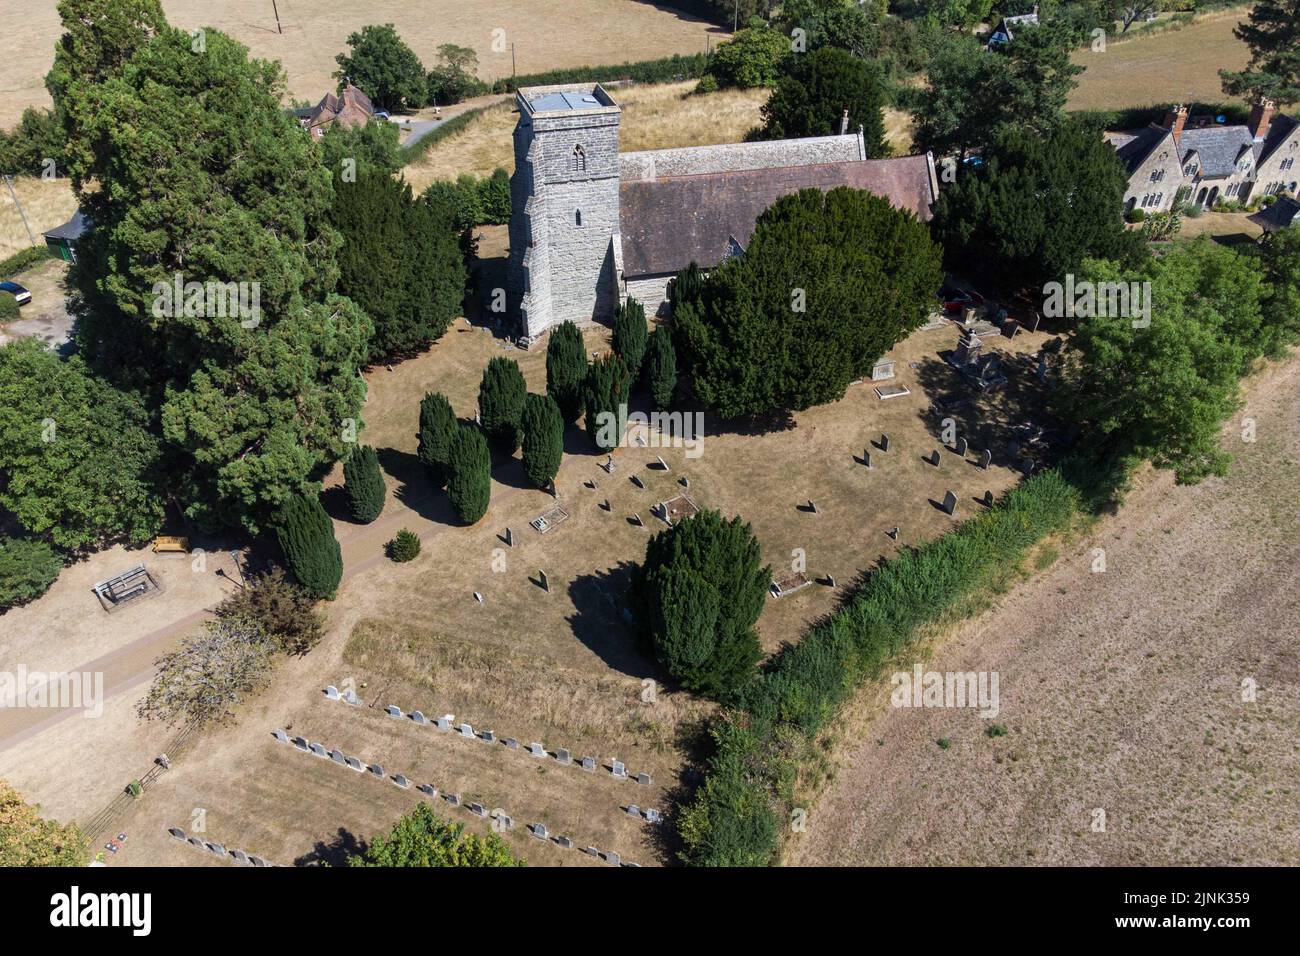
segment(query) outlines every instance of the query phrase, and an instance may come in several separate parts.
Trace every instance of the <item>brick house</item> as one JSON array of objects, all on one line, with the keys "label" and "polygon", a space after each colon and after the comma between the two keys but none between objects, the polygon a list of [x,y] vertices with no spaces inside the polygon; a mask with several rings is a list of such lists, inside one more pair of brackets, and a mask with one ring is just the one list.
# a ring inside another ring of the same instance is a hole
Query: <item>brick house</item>
[{"label": "brick house", "polygon": [[311,134],[313,139],[320,139],[328,127],[335,124],[347,127],[356,126],[364,126],[374,115],[375,110],[369,98],[357,88],[348,83],[340,94],[327,93],[317,105],[299,117],[300,126]]}]

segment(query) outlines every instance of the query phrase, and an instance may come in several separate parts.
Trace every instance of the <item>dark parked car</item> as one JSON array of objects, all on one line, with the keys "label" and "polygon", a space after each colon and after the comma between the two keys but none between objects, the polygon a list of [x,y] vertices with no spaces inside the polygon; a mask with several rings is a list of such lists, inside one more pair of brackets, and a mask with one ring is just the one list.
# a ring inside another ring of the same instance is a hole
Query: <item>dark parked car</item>
[{"label": "dark parked car", "polygon": [[27,289],[20,285],[11,281],[0,281],[0,292],[9,294],[15,299],[19,306],[24,305],[31,301],[31,294]]}]

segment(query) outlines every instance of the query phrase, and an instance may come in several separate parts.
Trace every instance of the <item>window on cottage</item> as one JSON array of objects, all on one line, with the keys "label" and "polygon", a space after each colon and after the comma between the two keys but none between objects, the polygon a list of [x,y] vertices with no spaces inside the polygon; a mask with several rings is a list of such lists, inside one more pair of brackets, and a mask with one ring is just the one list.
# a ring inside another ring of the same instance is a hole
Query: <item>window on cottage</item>
[{"label": "window on cottage", "polygon": [[582,172],[586,170],[586,160],[584,148],[579,144],[575,144],[572,154],[571,161],[571,169],[575,172]]},{"label": "window on cottage", "polygon": [[1280,170],[1285,171],[1290,170],[1294,165],[1295,161],[1294,157],[1284,159],[1280,165]]}]

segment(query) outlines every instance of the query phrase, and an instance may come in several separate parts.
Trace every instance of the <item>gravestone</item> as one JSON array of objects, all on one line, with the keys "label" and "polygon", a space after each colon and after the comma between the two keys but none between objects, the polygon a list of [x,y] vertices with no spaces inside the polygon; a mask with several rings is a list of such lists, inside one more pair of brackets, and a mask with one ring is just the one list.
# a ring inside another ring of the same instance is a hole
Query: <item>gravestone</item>
[{"label": "gravestone", "polygon": [[644,482],[640,478],[640,477],[634,474],[630,476],[631,482],[637,487],[641,489],[645,488]]},{"label": "gravestone", "polygon": [[605,499],[601,505],[601,509],[607,512],[609,512],[613,509],[609,500],[610,499]]},{"label": "gravestone", "polygon": [[651,778],[649,774],[643,772],[636,774],[635,778],[636,782],[641,785],[649,785],[651,782]]},{"label": "gravestone", "polygon": [[818,507],[812,499],[808,499],[807,506],[809,511],[814,514],[820,514]]},{"label": "gravestone", "polygon": [[548,832],[546,826],[541,823],[537,823],[529,825],[529,829],[532,836],[539,839],[548,839]]},{"label": "gravestone", "polygon": [[956,495],[949,489],[945,494],[942,505],[944,511],[950,516],[954,514],[957,501]]},{"label": "gravestone", "polygon": [[281,743],[289,742],[289,738],[286,732],[282,729],[277,729],[274,733],[275,738]]},{"label": "gravestone", "polygon": [[172,837],[182,841],[186,840],[186,835],[184,831],[177,827],[168,827],[168,832]]},{"label": "gravestone", "polygon": [[410,717],[413,722],[419,725],[426,725],[428,721],[425,715],[420,710],[411,711]]},{"label": "gravestone", "polygon": [[380,778],[386,778],[386,774],[382,765],[376,764],[368,766],[368,771],[373,775]]},{"label": "gravestone", "polygon": [[251,854],[248,859],[252,866],[263,868],[269,867],[270,865],[265,859]]},{"label": "gravestone", "polygon": [[838,585],[833,575],[828,573],[824,580],[827,587],[834,588]]},{"label": "gravestone", "polygon": [[597,857],[601,857],[602,855],[600,850],[594,846],[589,845],[583,849],[583,852],[589,855]]},{"label": "gravestone", "polygon": [[531,755],[538,758],[546,758],[548,755],[544,746],[540,743],[535,742],[528,745],[528,749]]},{"label": "gravestone", "polygon": [[681,476],[678,480],[681,485],[685,488],[689,488],[689,478],[686,476]]},{"label": "gravestone", "polygon": [[242,849],[234,849],[230,851],[231,857],[236,860],[236,862],[243,864],[247,864],[249,861],[248,855]]},{"label": "gravestone", "polygon": [[354,706],[358,706],[362,703],[360,699],[353,690],[348,690],[343,695],[342,700],[347,703]]},{"label": "gravestone", "polygon": [[227,857],[227,851],[225,847],[219,843],[209,842],[204,846],[211,852],[220,857]]},{"label": "gravestone", "polygon": [[987,471],[990,466],[992,456],[990,449],[986,449],[982,451],[979,464],[982,469]]},{"label": "gravestone", "polygon": [[616,466],[612,459],[612,455],[607,455],[607,460],[602,466],[607,473],[612,473]]},{"label": "gravestone", "polygon": [[325,688],[325,694],[329,700],[340,700],[340,694],[337,688],[334,685],[330,685]]},{"label": "gravestone", "polygon": [[888,433],[882,433],[879,444],[880,450],[883,452],[887,452],[889,448],[890,440]]},{"label": "gravestone", "polygon": [[473,591],[473,597],[477,603],[482,604],[484,601],[483,595],[477,591]]},{"label": "gravestone", "polygon": [[343,754],[341,750],[336,748],[331,751],[329,755],[331,760],[337,763],[346,765],[346,755]]},{"label": "gravestone", "polygon": [[438,795],[438,789],[426,783],[421,784],[417,785],[417,789],[431,798],[436,798]]},{"label": "gravestone", "polygon": [[625,765],[621,761],[613,760],[611,767],[611,773],[613,777],[621,779],[627,779],[627,773]]},{"label": "gravestone", "polygon": [[1029,476],[1033,472],[1035,464],[1033,460],[1029,458],[1022,458],[1019,463],[1020,469],[1025,476]]},{"label": "gravestone", "polygon": [[987,507],[991,508],[994,503],[994,493],[990,490],[986,490],[983,496],[982,503]]},{"label": "gravestone", "polygon": [[954,448],[955,453],[961,456],[965,456],[968,449],[968,440],[964,437],[957,437]]},{"label": "gravestone", "polygon": [[469,806],[470,812],[478,816],[482,817],[487,815],[487,811],[483,804],[472,802]]},{"label": "gravestone", "polygon": [[517,739],[511,737],[505,739],[504,744],[509,749],[519,749],[519,743]]},{"label": "gravestone", "polygon": [[458,734],[463,737],[469,738],[474,736],[473,726],[465,722],[458,725],[457,730]]},{"label": "gravestone", "polygon": [[625,809],[625,811],[628,815],[637,817],[639,819],[641,815],[641,810],[637,805],[629,804]]},{"label": "gravestone", "polygon": [[399,718],[399,719],[403,717],[403,713],[400,707],[393,705],[388,705],[386,708],[386,712],[390,717]]},{"label": "gravestone", "polygon": [[900,531],[900,528],[896,526],[894,528],[887,532],[887,536],[894,540],[898,539]]},{"label": "gravestone", "polygon": [[643,520],[639,516],[639,514],[634,513],[631,517],[632,522],[639,527],[644,527]]},{"label": "gravestone", "polygon": [[891,360],[876,363],[873,367],[871,377],[873,381],[878,381],[892,379],[895,375],[895,362]]},{"label": "gravestone", "polygon": [[301,736],[293,737],[293,743],[295,747],[301,750],[306,751],[310,748],[307,740]]},{"label": "gravestone", "polygon": [[556,837],[556,842],[559,847],[567,850],[573,848],[573,843],[571,839],[565,836]]},{"label": "gravestone", "polygon": [[645,817],[646,821],[653,824],[654,823],[660,823],[662,818],[660,812],[656,809],[651,808],[645,810]]},{"label": "gravestone", "polygon": [[607,851],[604,855],[604,859],[609,865],[616,866],[621,866],[621,857],[617,852],[611,851]]},{"label": "gravestone", "polygon": [[460,798],[459,794],[445,794],[444,798],[451,806],[456,807],[460,805]]},{"label": "gravestone", "polygon": [[657,460],[661,469],[666,472],[671,470],[665,460],[661,456],[657,456]]},{"label": "gravestone", "polygon": [[545,591],[549,592],[549,580],[544,570],[539,569],[538,576],[540,587]]},{"label": "gravestone", "polygon": [[366,769],[358,757],[351,756],[345,756],[345,764],[350,768],[358,772],[362,772]]},{"label": "gravestone", "polygon": [[564,748],[557,748],[555,758],[557,762],[563,765],[568,765],[572,763],[570,752]]},{"label": "gravestone", "polygon": [[584,771],[593,772],[596,770],[596,761],[591,756],[586,756],[581,759],[581,766]]},{"label": "gravestone", "polygon": [[392,782],[396,785],[404,789],[410,787],[410,781],[404,774],[398,773],[392,778]]},{"label": "gravestone", "polygon": [[496,739],[494,730],[483,730],[480,735],[480,739],[488,743],[494,743]]},{"label": "gravestone", "polygon": [[502,812],[498,812],[493,816],[499,823],[499,828],[506,829],[513,829],[514,822],[512,817]]},{"label": "gravestone", "polygon": [[932,453],[929,459],[929,463],[935,467],[939,467],[941,463],[941,455],[940,450],[936,448]]},{"label": "gravestone", "polygon": [[513,533],[511,528],[507,526],[505,533],[505,542],[508,547],[513,547],[514,541]]},{"label": "gravestone", "polygon": [[862,462],[866,468],[870,469],[872,467],[869,448],[864,449],[864,453],[862,458]]}]

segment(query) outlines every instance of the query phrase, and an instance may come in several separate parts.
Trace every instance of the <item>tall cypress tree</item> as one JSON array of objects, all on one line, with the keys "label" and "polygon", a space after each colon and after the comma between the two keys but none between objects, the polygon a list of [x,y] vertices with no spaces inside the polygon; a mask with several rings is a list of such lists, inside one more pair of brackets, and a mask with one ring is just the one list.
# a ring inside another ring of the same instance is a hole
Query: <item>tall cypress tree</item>
[{"label": "tall cypress tree", "polygon": [[334,536],[332,523],[316,494],[300,494],[290,499],[280,511],[277,524],[277,533],[280,545],[291,572],[309,593],[316,597],[333,600],[341,580],[343,568],[340,545]]},{"label": "tall cypress tree", "polygon": [[511,454],[518,448],[520,441],[520,422],[527,393],[526,383],[516,361],[500,356],[491,359],[485,369],[481,380],[478,399],[481,425],[486,435],[500,448]]},{"label": "tall cypress tree", "polygon": [[639,379],[647,346],[648,332],[644,307],[636,300],[630,297],[616,309],[613,320],[612,348],[622,359],[634,383]]},{"label": "tall cypress tree", "polygon": [[428,470],[429,475],[435,486],[440,488],[445,485],[449,477],[450,446],[459,426],[458,420],[447,398],[440,393],[426,393],[420,404],[419,427],[417,435],[419,442],[417,455]]},{"label": "tall cypress tree", "polygon": [[676,363],[676,355],[670,332],[667,328],[658,328],[650,335],[646,358],[646,374],[654,407],[658,410],[670,410],[673,404],[678,378]]},{"label": "tall cypress tree", "polygon": [[386,487],[375,450],[371,446],[362,445],[356,447],[344,465],[344,487],[348,500],[350,513],[354,520],[366,525],[377,518],[382,511],[386,496]]},{"label": "tall cypress tree", "polygon": [[526,476],[538,488],[544,487],[554,479],[562,460],[564,424],[559,407],[549,395],[528,394],[526,398],[522,420],[523,444],[522,460]]},{"label": "tall cypress tree", "polygon": [[547,392],[559,406],[565,421],[570,423],[575,422],[582,412],[582,390],[587,376],[587,362],[582,333],[572,321],[566,321],[551,332],[546,356]]},{"label": "tall cypress tree", "polygon": [[603,451],[609,451],[618,446],[622,436],[622,429],[618,426],[620,411],[626,412],[631,377],[622,359],[612,352],[591,363],[583,392],[583,401],[586,416],[585,424],[588,435],[596,446]]},{"label": "tall cypress tree", "polygon": [[491,476],[490,471],[491,463],[488,445],[481,431],[472,425],[461,425],[456,432],[450,447],[448,490],[449,500],[458,517],[466,524],[474,524],[486,514],[490,498]]}]

